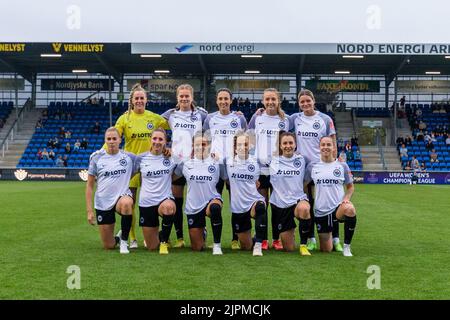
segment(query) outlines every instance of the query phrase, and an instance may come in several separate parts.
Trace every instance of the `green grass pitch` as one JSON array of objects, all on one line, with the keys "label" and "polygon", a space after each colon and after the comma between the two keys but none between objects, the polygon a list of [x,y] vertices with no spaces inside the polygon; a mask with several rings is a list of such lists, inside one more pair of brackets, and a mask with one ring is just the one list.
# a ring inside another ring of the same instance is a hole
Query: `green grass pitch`
[{"label": "green grass pitch", "polygon": [[[352,246],[354,257],[347,258],[338,253],[325,254],[314,251],[312,257],[301,257],[297,251],[291,253],[268,251],[261,257],[253,257],[250,252],[238,252],[230,250],[230,216],[227,200],[224,209],[223,256],[212,256],[210,249],[200,253],[191,252],[189,248],[171,250],[169,256],[161,256],[156,252],[148,252],[142,247],[142,231],[138,229],[140,248],[127,255],[120,255],[118,250],[106,251],[102,249],[97,228],[87,225],[84,200],[84,184],[75,182],[8,182],[0,182],[0,257],[1,261],[0,284],[0,299],[302,299],[450,299],[449,277],[450,263],[450,186],[400,185],[357,185],[353,200],[357,208],[358,222]],[[81,272],[81,290],[69,290],[66,285],[69,275],[66,271],[70,265],[79,265]],[[381,274],[381,289],[368,289],[367,282],[372,273],[366,273],[370,265],[379,266]]]}]

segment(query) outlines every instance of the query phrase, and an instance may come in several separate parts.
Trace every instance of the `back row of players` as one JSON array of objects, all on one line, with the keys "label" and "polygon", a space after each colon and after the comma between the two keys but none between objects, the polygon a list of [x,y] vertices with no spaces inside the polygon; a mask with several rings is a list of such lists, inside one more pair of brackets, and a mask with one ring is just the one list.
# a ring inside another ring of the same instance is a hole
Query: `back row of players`
[{"label": "back row of players", "polygon": [[[86,195],[88,221],[93,224],[97,221],[104,247],[111,249],[120,242],[120,253],[128,253],[128,238],[130,234],[131,247],[137,246],[132,226],[133,207],[138,185],[142,183],[139,195],[139,225],[143,228],[144,242],[149,250],[159,249],[161,254],[168,254],[170,231],[174,223],[178,240],[175,246],[184,246],[182,209],[184,185],[188,185],[184,211],[187,217],[192,250],[203,250],[205,242],[206,216],[210,217],[214,241],[212,254],[221,254],[222,216],[222,193],[225,183],[230,192],[230,205],[232,213],[233,241],[239,240],[240,249],[253,250],[253,255],[261,257],[263,249],[267,249],[267,204],[271,204],[272,247],[289,251],[295,250],[295,218],[299,219],[300,253],[308,256],[316,247],[314,232],[314,222],[317,226],[321,251],[341,250],[345,256],[351,256],[350,244],[356,224],[355,208],[350,201],[354,189],[351,174],[347,164],[337,161],[336,136],[332,119],[314,108],[314,94],[308,90],[301,90],[298,96],[301,112],[288,117],[282,110],[280,95],[276,89],[266,89],[263,94],[264,109],[258,110],[248,124],[242,114],[231,112],[232,93],[227,89],[220,89],[217,93],[218,111],[208,115],[205,110],[196,106],[193,101],[193,88],[187,84],[177,88],[177,106],[160,116],[145,110],[147,92],[137,84],[131,92],[128,112],[121,116],[114,127],[108,129],[105,134],[105,148],[91,155]],[[121,234],[114,238],[115,211],[122,215]],[[345,236],[343,249],[339,242],[339,220],[344,222]],[[169,127],[172,131],[172,145],[170,150],[166,150],[167,137],[165,131]],[[96,220],[92,206],[92,195],[96,179],[98,184],[95,198]],[[251,237],[251,218],[255,219],[255,238]],[[125,151],[118,150],[123,135],[125,139]],[[162,227],[159,233],[159,220],[162,216]]]}]

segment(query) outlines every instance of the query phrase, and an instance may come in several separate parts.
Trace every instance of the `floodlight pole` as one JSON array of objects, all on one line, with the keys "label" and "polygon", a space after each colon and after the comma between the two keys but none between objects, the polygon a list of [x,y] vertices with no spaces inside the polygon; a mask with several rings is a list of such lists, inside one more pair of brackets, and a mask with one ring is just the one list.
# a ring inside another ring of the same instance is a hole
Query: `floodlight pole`
[{"label": "floodlight pole", "polygon": [[109,110],[110,124],[110,128],[113,124],[112,123],[112,100],[111,83],[111,74],[109,74],[108,88],[109,90]]}]

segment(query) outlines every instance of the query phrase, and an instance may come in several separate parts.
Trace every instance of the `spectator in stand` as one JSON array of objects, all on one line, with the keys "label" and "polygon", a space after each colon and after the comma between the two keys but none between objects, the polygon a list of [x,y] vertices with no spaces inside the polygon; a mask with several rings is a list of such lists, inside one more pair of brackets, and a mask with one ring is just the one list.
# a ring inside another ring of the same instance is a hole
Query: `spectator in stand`
[{"label": "spectator in stand", "polygon": [[99,122],[95,122],[95,123],[92,129],[92,133],[95,134],[100,134],[101,128]]},{"label": "spectator in stand", "polygon": [[47,143],[47,147],[52,148],[54,148],[54,140],[51,138],[50,138]]},{"label": "spectator in stand", "polygon": [[399,150],[400,157],[406,157],[407,159],[408,155],[408,150],[406,146],[404,145],[406,144],[402,144]]},{"label": "spectator in stand", "polygon": [[418,117],[422,116],[422,110],[418,108],[417,108],[415,112],[416,117]]},{"label": "spectator in stand", "polygon": [[48,160],[49,158],[49,154],[46,148],[44,148],[41,154],[41,159],[43,159]]},{"label": "spectator in stand", "polygon": [[99,104],[103,106],[105,101],[102,95],[99,99]]},{"label": "spectator in stand", "polygon": [[235,96],[235,98],[233,98],[232,102],[231,107],[236,108],[238,107],[238,100]]},{"label": "spectator in stand", "polygon": [[424,162],[422,162],[421,165],[420,169],[422,172],[426,171],[426,166]]},{"label": "spectator in stand", "polygon": [[404,170],[409,170],[407,171],[412,170],[411,163],[411,161],[407,161],[404,167]]},{"label": "spectator in stand", "polygon": [[68,129],[65,133],[65,138],[67,139],[71,139],[71,131],[69,130]]},{"label": "spectator in stand", "polygon": [[251,104],[250,100],[248,99],[250,98],[246,98],[244,104],[245,108],[248,108],[246,109],[250,108]]},{"label": "spectator in stand", "polygon": [[47,118],[48,120],[48,113],[47,109],[44,109],[42,112],[42,119],[46,120]]},{"label": "spectator in stand", "polygon": [[430,151],[434,149],[435,147],[432,141],[431,140],[427,140],[429,141],[427,142],[425,148],[428,150],[426,151]]},{"label": "spectator in stand", "polygon": [[35,129],[39,129],[43,128],[42,120],[40,119],[39,119],[36,124]]},{"label": "spectator in stand", "polygon": [[430,162],[433,163],[439,163],[438,155],[436,151],[434,150],[436,149],[432,149],[430,153]]},{"label": "spectator in stand", "polygon": [[345,145],[345,144],[342,138],[339,138],[337,142],[338,150],[340,150],[344,149]]},{"label": "spectator in stand", "polygon": [[70,154],[71,152],[71,146],[69,142],[67,142],[65,148],[65,152],[66,154]]},{"label": "spectator in stand", "polygon": [[414,170],[420,168],[420,164],[417,158],[415,157],[417,156],[412,156],[411,165],[411,170]]},{"label": "spectator in stand", "polygon": [[351,139],[351,144],[352,148],[354,146],[358,146],[358,138],[355,136],[354,135]]},{"label": "spectator in stand", "polygon": [[65,137],[65,129],[64,127],[60,127],[58,134],[61,139],[64,139]]},{"label": "spectator in stand", "polygon": [[58,167],[64,167],[64,162],[61,155],[60,154],[55,162],[55,166]]},{"label": "spectator in stand", "polygon": [[281,104],[282,109],[286,110],[289,106],[289,101],[285,98],[287,97],[284,97]]},{"label": "spectator in stand", "polygon": [[42,160],[43,159],[42,152],[42,151],[39,147],[37,154],[38,155],[36,155],[38,160]]},{"label": "spectator in stand", "polygon": [[346,151],[346,155],[347,161],[353,161],[354,157],[353,153],[351,149],[350,147],[350,149]]},{"label": "spectator in stand", "polygon": [[439,111],[439,113],[441,113],[446,114],[447,112],[444,105],[442,105]]},{"label": "spectator in stand", "polygon": [[48,153],[50,159],[53,160],[55,159],[56,155],[53,149],[50,149]]},{"label": "spectator in stand", "polygon": [[80,145],[80,148],[85,149],[87,149],[88,145],[88,142],[86,138],[84,137]]},{"label": "spectator in stand", "polygon": [[64,167],[68,167],[68,156],[66,155],[64,155],[63,160],[63,165]]},{"label": "spectator in stand", "polygon": [[446,145],[449,146],[450,146],[450,136],[448,133],[445,140]]},{"label": "spectator in stand", "polygon": [[411,145],[413,140],[411,136],[407,136],[405,139],[405,141],[404,141],[406,146],[407,146]]},{"label": "spectator in stand", "polygon": [[78,153],[80,148],[81,144],[78,138],[74,144],[73,151],[74,153]]},{"label": "spectator in stand", "polygon": [[345,162],[347,161],[347,157],[345,152],[346,151],[342,150],[339,155],[338,159],[340,160],[338,161]]},{"label": "spectator in stand", "polygon": [[424,134],[422,130],[420,130],[416,135],[416,139],[418,142],[423,141],[424,141]]},{"label": "spectator in stand", "polygon": [[240,109],[241,111],[244,106],[244,101],[242,97],[239,97],[238,104],[239,109]]},{"label": "spectator in stand", "polygon": [[421,130],[421,131],[426,129],[427,127],[426,123],[421,120],[420,120],[418,125],[418,129]]},{"label": "spectator in stand", "polygon": [[354,158],[355,162],[357,160],[361,160],[361,154],[359,150],[356,150],[356,152],[354,152]]},{"label": "spectator in stand", "polygon": [[401,136],[399,136],[396,141],[397,147],[398,150],[404,143],[405,145],[405,139]]},{"label": "spectator in stand", "polygon": [[264,108],[264,105],[260,99],[259,102],[257,104],[257,109]]},{"label": "spectator in stand", "polygon": [[350,151],[352,150],[352,146],[351,146],[350,142],[347,141],[344,148],[346,152]]},{"label": "spectator in stand", "polygon": [[53,140],[53,148],[59,149],[61,145],[57,137],[56,136]]}]

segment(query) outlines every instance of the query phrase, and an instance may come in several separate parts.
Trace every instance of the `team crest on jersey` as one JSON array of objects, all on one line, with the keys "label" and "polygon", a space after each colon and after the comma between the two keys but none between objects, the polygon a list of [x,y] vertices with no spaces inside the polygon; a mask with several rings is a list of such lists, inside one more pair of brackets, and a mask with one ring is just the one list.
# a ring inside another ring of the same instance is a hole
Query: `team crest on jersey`
[{"label": "team crest on jersey", "polygon": [[333,171],[333,175],[336,177],[340,177],[341,175],[341,171],[337,168]]},{"label": "team crest on jersey", "polygon": [[315,130],[319,130],[321,127],[320,123],[317,121],[315,123],[314,121],[313,127]]},{"label": "team crest on jersey", "polygon": [[125,159],[121,159],[119,163],[120,163],[120,165],[125,167],[127,164],[127,160]]},{"label": "team crest on jersey", "polygon": [[150,130],[152,130],[154,127],[153,123],[149,122],[147,125],[147,128]]},{"label": "team crest on jersey", "polygon": [[162,163],[163,163],[164,166],[168,167],[172,164],[171,163],[169,159],[164,159]]},{"label": "team crest on jersey", "polygon": [[197,122],[198,118],[196,115],[192,115],[191,117],[191,121],[195,122],[196,120]]},{"label": "team crest on jersey", "polygon": [[298,168],[302,166],[300,165],[302,164],[300,159],[298,158],[296,158],[293,163],[294,167]]},{"label": "team crest on jersey", "polygon": [[255,166],[252,164],[251,163],[248,167],[248,171],[250,172],[254,172],[255,170]]},{"label": "team crest on jersey", "polygon": [[278,125],[279,129],[283,130],[287,127],[286,126],[284,121],[280,121]]},{"label": "team crest on jersey", "polygon": [[213,165],[210,165],[208,168],[208,172],[211,173],[215,173],[216,169],[217,168]]},{"label": "team crest on jersey", "polygon": [[230,124],[231,128],[235,129],[236,128],[238,127],[238,122],[236,120],[232,120]]},{"label": "team crest on jersey", "polygon": [[102,216],[98,215],[100,216],[97,216],[97,218],[98,222],[102,222],[103,219]]}]

